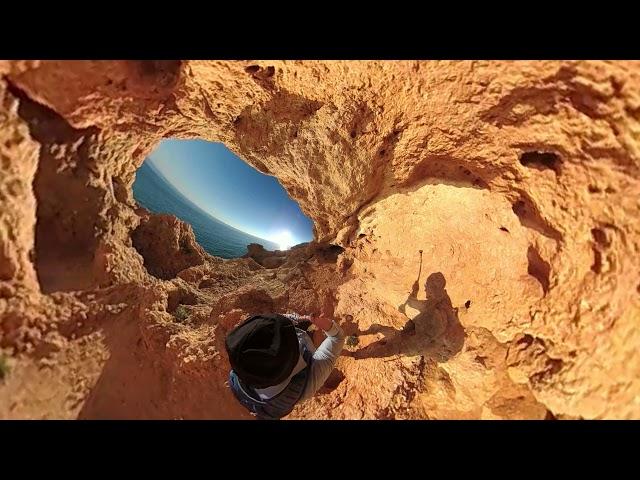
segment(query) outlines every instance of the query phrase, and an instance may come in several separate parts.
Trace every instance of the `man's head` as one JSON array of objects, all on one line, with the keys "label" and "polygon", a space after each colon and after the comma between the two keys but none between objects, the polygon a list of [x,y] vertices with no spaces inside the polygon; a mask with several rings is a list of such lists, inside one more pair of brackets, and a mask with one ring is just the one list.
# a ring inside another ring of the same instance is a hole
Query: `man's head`
[{"label": "man's head", "polygon": [[225,341],[227,353],[232,367],[239,378],[254,388],[264,388],[279,384],[288,378],[299,359],[299,345],[295,327],[291,320],[281,315],[273,314],[262,314],[251,317],[232,330],[227,336]]}]

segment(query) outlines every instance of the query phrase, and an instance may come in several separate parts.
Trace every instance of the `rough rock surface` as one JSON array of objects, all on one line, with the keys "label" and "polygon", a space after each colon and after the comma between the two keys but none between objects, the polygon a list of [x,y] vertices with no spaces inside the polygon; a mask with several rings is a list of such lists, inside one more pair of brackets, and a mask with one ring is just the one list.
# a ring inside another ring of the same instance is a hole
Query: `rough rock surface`
[{"label": "rough rock surface", "polygon": [[176,277],[178,273],[187,268],[204,263],[210,257],[196,241],[192,227],[188,224],[171,215],[154,215],[142,208],[137,211],[141,215],[140,225],[132,232],[131,237],[133,246],[144,259],[144,265],[150,274],[160,279],[171,279]]},{"label": "rough rock surface", "polygon": [[[0,61],[0,418],[250,418],[235,402],[225,384],[228,366],[223,346],[225,332],[246,315],[262,309],[333,315],[353,338],[319,395],[295,408],[292,418],[639,418],[640,408],[640,62],[352,61]],[[260,171],[275,176],[315,224],[315,242],[281,254],[255,248],[243,259],[224,260],[206,255],[195,242],[190,227],[175,219],[150,215],[137,207],[130,192],[137,168],[162,138],[198,138],[221,142]]]}]

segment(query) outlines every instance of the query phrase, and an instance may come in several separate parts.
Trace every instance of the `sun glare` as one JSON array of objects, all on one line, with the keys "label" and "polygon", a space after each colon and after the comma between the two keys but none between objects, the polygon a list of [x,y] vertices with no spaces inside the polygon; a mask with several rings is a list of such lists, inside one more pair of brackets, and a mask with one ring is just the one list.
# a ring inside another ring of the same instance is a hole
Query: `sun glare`
[{"label": "sun glare", "polygon": [[290,232],[286,230],[284,230],[275,235],[272,240],[273,241],[278,244],[279,250],[286,250],[293,246],[294,241],[292,236]]}]

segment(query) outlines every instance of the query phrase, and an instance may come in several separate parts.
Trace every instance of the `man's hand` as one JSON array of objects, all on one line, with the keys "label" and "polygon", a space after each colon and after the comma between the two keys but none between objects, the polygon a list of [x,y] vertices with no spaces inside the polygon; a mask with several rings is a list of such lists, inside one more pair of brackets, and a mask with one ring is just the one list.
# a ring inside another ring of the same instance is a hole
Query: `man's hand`
[{"label": "man's hand", "polygon": [[322,315],[316,316],[311,316],[311,320],[316,326],[324,331],[329,331],[332,327],[332,321],[331,319],[326,317],[321,314]]}]

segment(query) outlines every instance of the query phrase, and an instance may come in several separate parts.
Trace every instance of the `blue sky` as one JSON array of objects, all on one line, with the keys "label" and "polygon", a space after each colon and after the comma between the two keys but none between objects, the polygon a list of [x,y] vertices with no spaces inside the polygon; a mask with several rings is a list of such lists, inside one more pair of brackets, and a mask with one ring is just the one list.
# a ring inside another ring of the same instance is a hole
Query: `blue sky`
[{"label": "blue sky", "polygon": [[161,142],[148,159],[178,190],[202,209],[231,226],[256,236],[270,240],[276,239],[284,232],[290,232],[294,244],[310,241],[313,237],[311,220],[307,218],[274,177],[264,175],[247,164],[220,143],[214,143],[201,140],[182,140],[168,139]]}]

